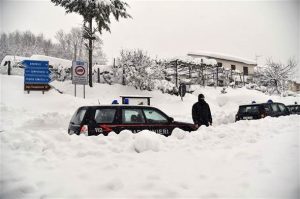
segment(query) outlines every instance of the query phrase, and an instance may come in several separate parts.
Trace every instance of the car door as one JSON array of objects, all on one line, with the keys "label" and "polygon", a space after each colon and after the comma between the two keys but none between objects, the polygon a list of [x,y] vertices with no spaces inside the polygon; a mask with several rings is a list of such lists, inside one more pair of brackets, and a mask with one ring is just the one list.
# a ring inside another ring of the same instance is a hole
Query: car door
[{"label": "car door", "polygon": [[137,133],[143,130],[148,129],[147,124],[146,126],[144,115],[141,108],[133,107],[134,108],[127,107],[123,107],[121,110],[121,118],[122,123],[119,128],[120,128],[120,131],[126,129],[132,131],[133,133]]},{"label": "car door", "polygon": [[171,135],[172,131],[174,128],[175,127],[171,125],[169,119],[169,117],[162,112],[156,109],[152,108],[148,107],[150,108],[143,108],[143,112],[145,116],[146,122],[146,123],[148,126],[149,130],[153,131],[159,134],[161,134],[167,136]]}]

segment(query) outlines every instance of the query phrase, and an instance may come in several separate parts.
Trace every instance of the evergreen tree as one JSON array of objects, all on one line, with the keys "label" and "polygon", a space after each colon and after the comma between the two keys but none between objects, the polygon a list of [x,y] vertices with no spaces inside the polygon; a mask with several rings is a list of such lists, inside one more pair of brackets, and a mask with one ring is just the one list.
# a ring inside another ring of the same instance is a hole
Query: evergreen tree
[{"label": "evergreen tree", "polygon": [[[84,32],[83,36],[90,42],[86,45],[88,49],[89,53],[89,84],[92,88],[92,66],[93,44],[93,40],[96,40],[95,34],[97,30],[101,33],[104,30],[110,31],[110,15],[112,14],[117,21],[120,18],[126,18],[130,17],[126,10],[128,4],[119,0],[50,0],[57,6],[61,6],[65,8],[67,13],[73,13],[71,12],[77,13],[83,16],[84,26]],[[97,29],[93,28],[93,20],[95,20],[97,24]]]}]

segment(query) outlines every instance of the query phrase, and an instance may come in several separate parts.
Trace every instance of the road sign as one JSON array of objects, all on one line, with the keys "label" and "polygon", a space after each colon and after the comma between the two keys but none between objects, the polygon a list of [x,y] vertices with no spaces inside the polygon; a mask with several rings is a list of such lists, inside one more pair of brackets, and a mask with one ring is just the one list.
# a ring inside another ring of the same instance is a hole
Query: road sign
[{"label": "road sign", "polygon": [[52,73],[49,69],[49,62],[47,61],[33,60],[25,60],[21,63],[23,64],[25,68],[24,75],[24,90],[28,91],[33,90],[35,90],[46,91],[50,89],[50,86],[48,84],[51,80],[49,76]]},{"label": "road sign", "polygon": [[32,75],[36,74],[41,75],[45,75],[49,76],[51,73],[52,72],[48,69],[45,70],[44,68],[35,68],[33,69],[29,68],[25,68],[25,73],[28,74],[32,74]]},{"label": "road sign", "polygon": [[72,66],[72,72],[73,76],[72,79],[72,83],[75,84],[87,85],[88,83],[88,69],[87,62],[79,61],[73,61]]},{"label": "road sign", "polygon": [[49,84],[38,84],[34,83],[36,84],[25,84],[24,86],[24,90],[29,91],[31,90],[36,91],[47,91],[51,88]]},{"label": "road sign", "polygon": [[25,60],[21,63],[26,67],[24,68],[44,68],[48,69],[49,65],[49,61],[32,60],[31,60]]}]

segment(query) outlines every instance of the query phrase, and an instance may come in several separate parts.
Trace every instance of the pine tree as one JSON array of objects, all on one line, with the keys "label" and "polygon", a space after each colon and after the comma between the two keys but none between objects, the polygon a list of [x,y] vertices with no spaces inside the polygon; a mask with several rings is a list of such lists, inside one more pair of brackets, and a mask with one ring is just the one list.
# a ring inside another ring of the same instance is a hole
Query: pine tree
[{"label": "pine tree", "polygon": [[[89,84],[92,88],[92,62],[93,40],[96,40],[95,34],[97,30],[101,33],[105,30],[110,32],[110,15],[112,14],[117,21],[121,18],[125,18],[132,17],[127,13],[126,9],[128,6],[128,4],[119,0],[50,0],[57,6],[61,6],[65,8],[67,13],[77,13],[83,16],[84,28],[84,33],[83,37],[89,40],[87,46],[89,53]],[[93,27],[93,20],[95,20],[97,24],[97,29]]]}]

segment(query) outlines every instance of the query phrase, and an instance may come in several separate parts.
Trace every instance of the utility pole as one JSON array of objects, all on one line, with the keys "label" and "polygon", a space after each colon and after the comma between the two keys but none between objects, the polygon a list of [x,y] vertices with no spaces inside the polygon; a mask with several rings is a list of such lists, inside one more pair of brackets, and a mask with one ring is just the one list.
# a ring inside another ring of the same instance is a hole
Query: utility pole
[{"label": "utility pole", "polygon": [[177,62],[178,60],[175,61],[176,73],[176,81],[175,79],[176,83],[176,88],[178,88],[178,66]]}]

